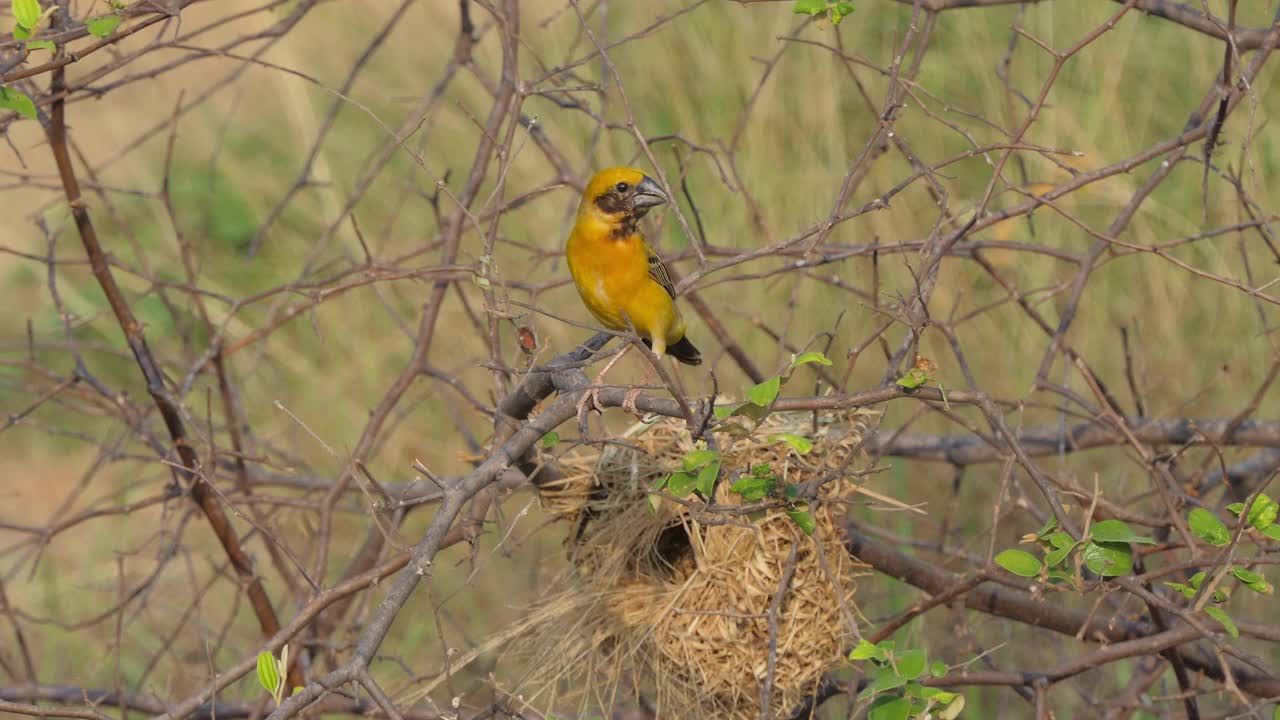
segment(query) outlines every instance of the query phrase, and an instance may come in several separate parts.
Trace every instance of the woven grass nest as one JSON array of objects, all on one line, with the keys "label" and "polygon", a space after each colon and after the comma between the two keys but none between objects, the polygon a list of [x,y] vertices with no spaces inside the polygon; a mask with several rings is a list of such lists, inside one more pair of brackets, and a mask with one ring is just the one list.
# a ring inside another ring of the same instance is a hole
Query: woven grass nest
[{"label": "woven grass nest", "polygon": [[[846,553],[842,523],[848,500],[859,488],[846,474],[856,469],[853,454],[866,428],[866,410],[826,416],[815,434],[810,414],[773,414],[751,432],[715,433],[723,469],[714,500],[730,511],[709,512],[695,494],[683,504],[649,493],[656,481],[679,469],[686,453],[696,449],[683,421],[666,419],[636,425],[602,451],[583,448],[559,459],[565,477],[539,489],[543,508],[569,523],[572,576],[565,591],[545,603],[538,613],[545,618],[526,641],[530,671],[525,688],[535,690],[538,706],[563,708],[576,701],[582,708],[610,706],[641,693],[662,718],[759,718],[764,687],[771,672],[770,716],[785,717],[814,689],[821,676],[840,662],[856,620],[854,580],[865,568]],[[736,476],[766,462],[784,484],[834,476],[809,505],[815,532],[807,536],[781,507],[751,513],[731,511],[743,498],[728,490]],[[802,434],[814,443],[804,455],[784,442],[769,441],[782,433]],[[772,614],[776,637],[771,638],[771,613],[788,570],[791,579]],[[769,669],[770,641],[776,642],[775,665]]]}]

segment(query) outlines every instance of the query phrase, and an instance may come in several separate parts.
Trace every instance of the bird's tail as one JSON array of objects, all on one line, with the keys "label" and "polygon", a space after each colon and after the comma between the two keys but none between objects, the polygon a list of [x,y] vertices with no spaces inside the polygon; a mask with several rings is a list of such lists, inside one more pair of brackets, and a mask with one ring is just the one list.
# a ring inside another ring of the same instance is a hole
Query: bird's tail
[{"label": "bird's tail", "polygon": [[[664,353],[687,365],[700,365],[702,360],[700,351],[685,337],[674,344],[667,346]],[[648,338],[641,338],[644,345],[652,350],[652,341]]]},{"label": "bird's tail", "polygon": [[689,341],[687,337],[683,337],[677,342],[667,347],[667,353],[682,363],[693,366],[700,365],[702,361],[700,351]]}]

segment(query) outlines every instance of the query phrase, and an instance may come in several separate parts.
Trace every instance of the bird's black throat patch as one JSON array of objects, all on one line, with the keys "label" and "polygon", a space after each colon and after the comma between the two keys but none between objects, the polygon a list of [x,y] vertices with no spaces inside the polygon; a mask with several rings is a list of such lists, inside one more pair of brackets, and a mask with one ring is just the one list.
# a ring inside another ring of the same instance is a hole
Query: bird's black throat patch
[{"label": "bird's black throat patch", "polygon": [[633,214],[629,213],[622,216],[620,223],[611,231],[611,236],[615,239],[624,239],[631,236],[637,231],[638,217]]}]

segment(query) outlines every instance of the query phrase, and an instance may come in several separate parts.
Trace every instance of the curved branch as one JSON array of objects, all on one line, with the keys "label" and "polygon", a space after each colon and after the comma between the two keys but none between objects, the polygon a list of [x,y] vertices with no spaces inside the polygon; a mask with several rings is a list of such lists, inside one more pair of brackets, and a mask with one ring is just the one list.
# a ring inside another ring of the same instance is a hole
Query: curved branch
[{"label": "curved branch", "polygon": [[[191,444],[179,404],[166,386],[163,373],[148,344],[141,324],[137,319],[114,276],[85,204],[69,151],[65,119],[65,101],[63,93],[65,68],[59,67],[53,70],[52,89],[55,97],[49,117],[42,119],[68,204],[94,276],[106,297],[147,385],[147,389],[164,422],[180,462],[173,471],[181,477],[192,499],[202,512],[242,582],[265,639],[279,632],[280,624],[264,586],[242,546],[235,530],[206,479],[198,456]],[[301,682],[300,669],[295,665],[289,671],[289,683]]]},{"label": "curved branch", "polygon": [[[1251,420],[1234,427],[1229,419],[1159,419],[1131,417],[1123,421],[1139,441],[1152,445],[1173,445],[1206,444],[1280,448],[1280,422]],[[885,431],[869,435],[865,448],[882,454],[963,465],[1003,461],[1010,450],[1005,446],[993,445],[984,438],[972,435],[937,435]],[[1083,422],[1069,428],[1063,433],[1058,426],[1027,429],[1016,434],[1017,441],[1030,456],[1037,457],[1068,453],[1126,443],[1126,438],[1112,427],[1096,422]],[[948,392],[948,399],[954,403],[954,395]]]},{"label": "curved branch", "polygon": [[[1150,623],[1063,608],[1021,591],[983,586],[969,591],[964,598],[965,606],[974,610],[1093,642],[1122,643],[1160,635],[1160,630]],[[963,578],[927,562],[907,556],[859,532],[854,525],[847,527],[849,540],[847,546],[850,554],[881,572],[934,595],[945,593],[951,586],[963,582]],[[1280,696],[1280,678],[1260,673],[1233,660],[1225,660],[1235,684],[1250,695],[1262,698]],[[1226,681],[1221,662],[1215,654],[1196,645],[1176,649],[1188,667],[1216,680]],[[1242,626],[1242,631],[1248,633],[1250,629]],[[1200,636],[1197,632],[1188,641]]]}]

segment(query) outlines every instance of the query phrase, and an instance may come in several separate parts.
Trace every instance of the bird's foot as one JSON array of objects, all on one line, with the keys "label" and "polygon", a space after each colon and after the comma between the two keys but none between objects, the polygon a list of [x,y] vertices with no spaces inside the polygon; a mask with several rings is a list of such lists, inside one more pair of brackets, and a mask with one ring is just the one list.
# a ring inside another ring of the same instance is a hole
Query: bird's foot
[{"label": "bird's foot", "polygon": [[621,406],[623,410],[635,415],[640,416],[644,415],[636,408],[636,402],[642,392],[640,388],[631,388],[626,392]]},{"label": "bird's foot", "polygon": [[594,410],[598,413],[603,414],[604,408],[601,403],[599,394],[600,388],[593,387],[585,391],[577,404],[576,414],[578,418],[583,437],[587,436],[587,419],[589,411]]}]

